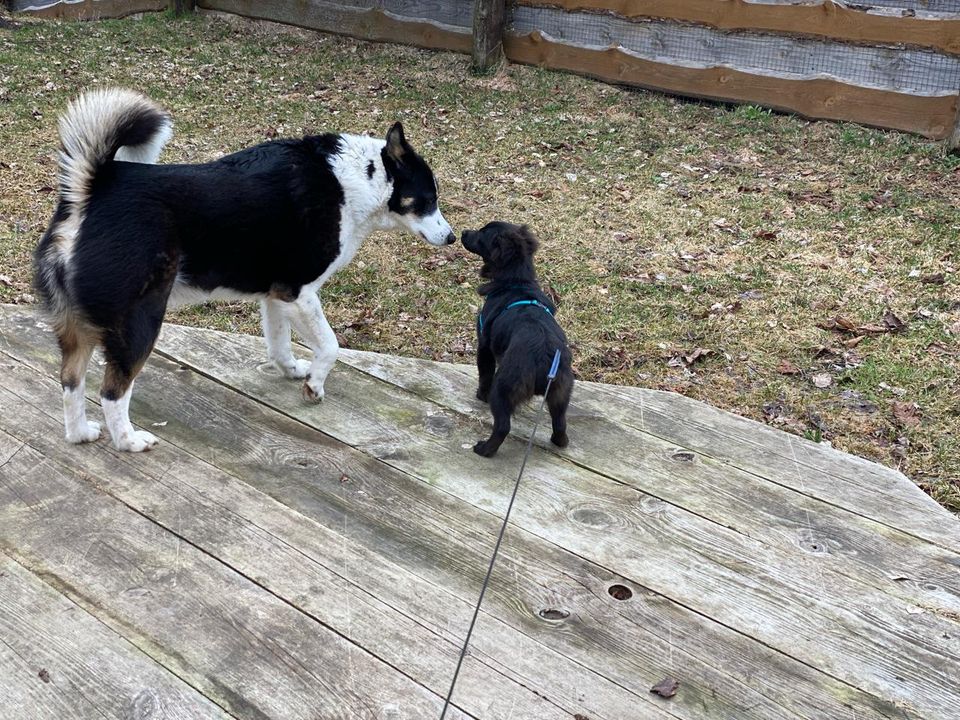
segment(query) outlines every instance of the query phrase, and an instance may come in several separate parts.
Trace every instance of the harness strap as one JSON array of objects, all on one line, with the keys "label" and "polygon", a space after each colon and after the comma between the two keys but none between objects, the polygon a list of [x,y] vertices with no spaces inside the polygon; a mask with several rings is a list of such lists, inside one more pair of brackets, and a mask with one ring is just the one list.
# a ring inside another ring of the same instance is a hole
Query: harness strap
[{"label": "harness strap", "polygon": [[[535,299],[513,301],[486,323],[488,327],[501,315],[510,309],[514,307],[531,305],[540,307],[552,316],[553,312],[547,305]],[[484,323],[482,313],[478,313],[477,319],[478,331],[478,335],[483,334]]]}]

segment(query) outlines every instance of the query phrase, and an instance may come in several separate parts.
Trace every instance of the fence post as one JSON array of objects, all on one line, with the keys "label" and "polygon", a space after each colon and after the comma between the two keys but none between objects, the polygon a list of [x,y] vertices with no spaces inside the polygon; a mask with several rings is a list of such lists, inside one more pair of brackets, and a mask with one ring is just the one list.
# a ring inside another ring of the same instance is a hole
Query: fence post
[{"label": "fence post", "polygon": [[960,100],[958,100],[958,109],[953,131],[951,135],[947,139],[946,144],[947,150],[960,155]]},{"label": "fence post", "polygon": [[474,71],[485,71],[499,62],[503,58],[502,40],[506,16],[506,0],[476,0],[474,9],[473,28],[473,41],[472,58]]},{"label": "fence post", "polygon": [[168,6],[175,16],[181,16],[187,13],[192,13],[195,9],[195,0],[168,0]]}]

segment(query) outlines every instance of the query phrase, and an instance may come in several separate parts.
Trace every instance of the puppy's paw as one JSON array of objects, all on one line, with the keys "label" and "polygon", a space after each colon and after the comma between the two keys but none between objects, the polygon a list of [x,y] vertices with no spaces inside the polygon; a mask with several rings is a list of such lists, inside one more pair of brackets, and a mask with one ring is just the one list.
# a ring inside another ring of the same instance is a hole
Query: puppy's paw
[{"label": "puppy's paw", "polygon": [[323,383],[318,383],[310,378],[308,374],[307,378],[302,387],[302,395],[305,401],[316,404],[321,402],[324,398],[325,394]]},{"label": "puppy's paw", "polygon": [[485,390],[479,387],[476,393],[476,398],[482,402],[487,403],[489,398],[489,389]]},{"label": "puppy's paw", "polygon": [[302,359],[294,359],[284,363],[278,361],[274,361],[276,365],[286,379],[303,379],[308,377],[311,364],[310,361]]},{"label": "puppy's paw", "polygon": [[567,447],[569,443],[569,439],[566,432],[560,433],[553,433],[551,436],[551,442],[558,447],[563,448]]},{"label": "puppy's paw", "polygon": [[130,452],[142,452],[151,450],[159,443],[159,439],[151,433],[144,431],[135,431],[122,437],[114,443],[116,448],[121,451]]},{"label": "puppy's paw", "polygon": [[73,444],[77,444],[93,442],[99,439],[101,435],[101,427],[100,423],[92,421],[86,421],[85,426],[75,429],[68,430],[66,433],[66,442]]},{"label": "puppy's paw", "polygon": [[497,451],[497,448],[493,448],[488,441],[478,441],[473,448],[473,451],[478,455],[489,458],[495,455]]}]

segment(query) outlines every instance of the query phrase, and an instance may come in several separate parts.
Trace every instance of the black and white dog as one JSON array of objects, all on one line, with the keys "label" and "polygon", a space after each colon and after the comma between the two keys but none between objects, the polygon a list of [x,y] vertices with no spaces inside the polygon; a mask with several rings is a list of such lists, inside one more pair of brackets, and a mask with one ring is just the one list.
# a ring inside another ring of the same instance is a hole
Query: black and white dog
[{"label": "black and white dog", "polygon": [[478,350],[477,359],[479,382],[476,398],[489,403],[494,420],[493,432],[488,439],[476,443],[473,451],[488,458],[494,455],[510,431],[511,417],[518,406],[535,395],[544,395],[548,382],[548,376],[556,351],[560,350],[560,361],[557,374],[546,397],[552,423],[551,442],[560,447],[567,447],[566,416],[574,381],[567,338],[554,317],[555,305],[539,286],[532,260],[538,244],[528,227],[502,222],[490,222],[479,231],[463,231],[461,240],[465,248],[484,259],[479,275],[488,281],[477,289],[486,299],[477,319]]},{"label": "black and white dog", "polygon": [[[401,124],[394,124],[383,141],[363,136],[328,134],[268,142],[204,164],[153,165],[173,130],[170,116],[146,97],[127,89],[101,89],[86,93],[72,103],[60,121],[59,204],[35,255],[37,288],[52,319],[61,350],[66,440],[75,444],[97,440],[101,425],[86,419],[84,397],[85,372],[94,347],[102,346],[107,364],[101,392],[106,425],[117,449],[135,452],[153,448],[158,438],[132,427],[128,411],[133,381],[152,350],[167,308],[210,299],[259,299],[269,357],[287,378],[304,378],[304,398],[317,402],[324,397],[324,382],[338,355],[337,339],[324,315],[317,292],[326,280],[352,259],[363,241],[375,230],[405,229],[436,246],[454,243],[455,235],[437,207],[437,185],[430,167],[405,140]],[[291,351],[291,326],[313,350],[313,362],[296,360]]]}]

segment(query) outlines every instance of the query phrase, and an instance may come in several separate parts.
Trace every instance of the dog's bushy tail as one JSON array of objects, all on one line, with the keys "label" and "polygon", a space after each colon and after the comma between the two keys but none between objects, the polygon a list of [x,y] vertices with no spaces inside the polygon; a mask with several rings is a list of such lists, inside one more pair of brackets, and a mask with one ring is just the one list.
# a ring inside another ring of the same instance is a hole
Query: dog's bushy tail
[{"label": "dog's bushy tail", "polygon": [[154,163],[172,134],[172,120],[169,114],[143,95],[127,89],[109,88],[89,91],[72,102],[60,119],[59,130],[62,145],[59,158],[60,202],[53,220],[35,253],[35,285],[47,310],[58,328],[76,325],[78,309],[69,301],[68,279],[73,250],[82,226],[94,179],[104,165],[114,159],[135,162]]},{"label": "dog's bushy tail", "polygon": [[59,129],[62,147],[59,159],[60,197],[70,204],[74,214],[82,215],[96,174],[104,164],[114,159],[142,163],[154,163],[172,134],[172,120],[169,114],[140,93],[120,88],[104,88],[86,92],[71,103],[60,120]]}]

